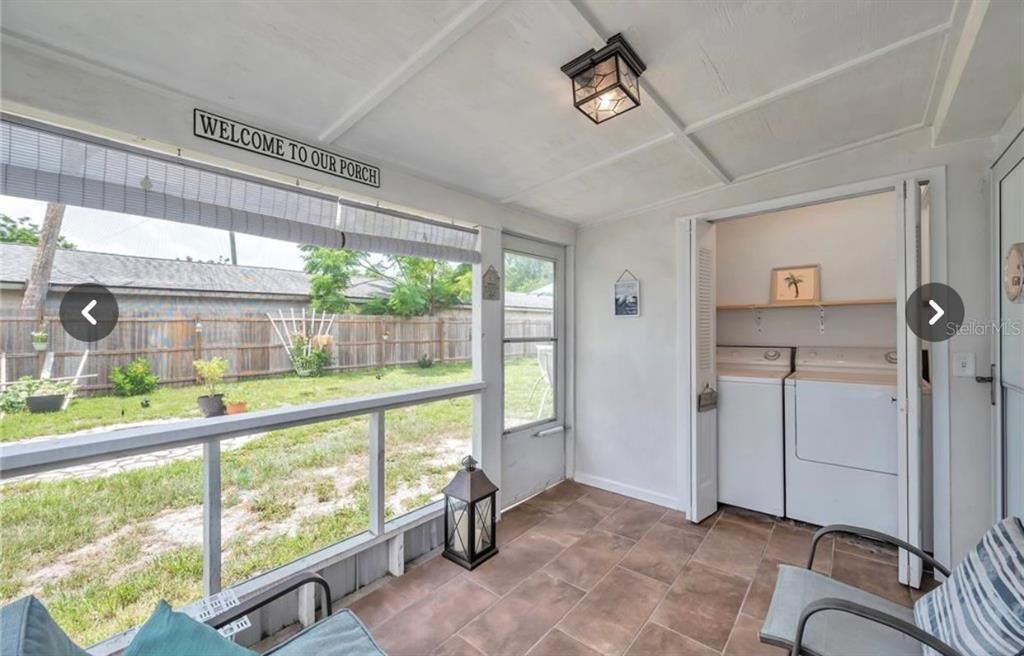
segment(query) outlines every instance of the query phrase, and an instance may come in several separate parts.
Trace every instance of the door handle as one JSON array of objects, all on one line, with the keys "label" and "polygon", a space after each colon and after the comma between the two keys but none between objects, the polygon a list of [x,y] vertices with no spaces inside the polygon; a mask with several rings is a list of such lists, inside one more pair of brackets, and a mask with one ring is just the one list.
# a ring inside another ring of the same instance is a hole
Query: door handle
[{"label": "door handle", "polygon": [[996,364],[990,364],[990,376],[974,376],[977,383],[988,383],[990,388],[990,402],[992,406],[996,406],[996,393],[995,370]]}]

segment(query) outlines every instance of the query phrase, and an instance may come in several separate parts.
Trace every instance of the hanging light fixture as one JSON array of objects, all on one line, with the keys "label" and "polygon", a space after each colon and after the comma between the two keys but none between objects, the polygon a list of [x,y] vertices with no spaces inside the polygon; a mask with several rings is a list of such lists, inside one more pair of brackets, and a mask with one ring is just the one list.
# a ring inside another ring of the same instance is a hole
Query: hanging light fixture
[{"label": "hanging light fixture", "polygon": [[631,110],[640,105],[640,91],[638,79],[647,67],[621,34],[616,34],[608,39],[606,46],[597,51],[591,49],[560,68],[572,80],[573,102],[575,107],[597,124]]}]

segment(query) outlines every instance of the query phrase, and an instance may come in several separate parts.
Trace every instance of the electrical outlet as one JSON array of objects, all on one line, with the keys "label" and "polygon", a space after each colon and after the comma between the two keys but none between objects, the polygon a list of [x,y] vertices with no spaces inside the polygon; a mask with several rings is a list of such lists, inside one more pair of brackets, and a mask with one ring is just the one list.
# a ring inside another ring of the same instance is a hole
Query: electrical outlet
[{"label": "electrical outlet", "polygon": [[972,352],[967,353],[954,353],[954,368],[953,375],[960,377],[974,377],[976,368],[975,354]]}]

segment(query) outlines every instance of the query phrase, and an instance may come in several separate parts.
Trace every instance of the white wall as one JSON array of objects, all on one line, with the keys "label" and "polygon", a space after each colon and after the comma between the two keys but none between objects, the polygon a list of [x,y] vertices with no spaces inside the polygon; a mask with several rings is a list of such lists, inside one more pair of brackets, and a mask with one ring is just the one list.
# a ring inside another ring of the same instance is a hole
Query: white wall
[{"label": "white wall", "polygon": [[[986,169],[993,156],[993,140],[985,139],[931,148],[929,129],[921,129],[785,170],[679,200],[643,214],[582,229],[578,237],[578,402],[579,412],[577,439],[578,475],[642,489],[654,495],[673,495],[679,505],[687,504],[689,431],[677,421],[676,354],[675,218],[945,164],[947,175],[948,281],[964,297],[967,317],[980,319],[989,317],[989,195]],[[989,525],[992,514],[990,450],[991,428],[987,387],[966,378],[953,378],[948,413],[952,436],[949,457],[951,495],[950,522],[953,527],[952,553],[959,557]],[[611,282],[627,267],[642,279],[642,316],[637,319],[615,319],[608,308]],[[973,352],[980,370],[986,370],[990,361],[989,338],[982,336],[956,336],[951,343],[951,352]]]},{"label": "white wall", "polygon": [[[675,254],[673,221],[663,217],[641,224],[622,221],[579,233],[577,244],[577,364],[576,369],[577,405],[576,481],[588,483],[664,505],[676,506],[678,499],[678,473],[671,441],[677,416],[675,393]],[[626,267],[641,280],[641,313],[640,317],[613,317],[613,284]]]},{"label": "white wall", "polygon": [[[760,304],[769,302],[770,276],[772,268],[804,264],[820,264],[820,292],[822,300],[895,299],[897,288],[898,242],[896,194],[889,192],[719,222],[717,226],[717,301],[719,305]],[[895,304],[827,308],[824,334],[819,329],[818,308],[791,308],[762,310],[759,329],[750,310],[719,310],[717,320],[718,344],[734,345],[797,346],[811,345],[895,347],[896,331]]]}]

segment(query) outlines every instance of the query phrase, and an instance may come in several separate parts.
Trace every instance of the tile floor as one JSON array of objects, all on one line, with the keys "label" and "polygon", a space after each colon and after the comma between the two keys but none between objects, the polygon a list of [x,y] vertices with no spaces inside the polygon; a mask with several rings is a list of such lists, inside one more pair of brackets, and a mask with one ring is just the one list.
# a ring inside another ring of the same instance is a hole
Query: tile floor
[{"label": "tile floor", "polygon": [[[567,481],[506,513],[498,529],[500,554],[470,573],[437,555],[347,604],[364,621],[389,656],[516,656],[608,656],[649,654],[689,656],[779,654],[786,652],[760,644],[756,638],[770,601],[778,563],[805,564],[814,528],[727,507],[698,526],[688,523],[681,513]],[[852,538],[825,539],[819,547],[815,569],[908,606],[918,594],[896,583],[896,551]]]}]

